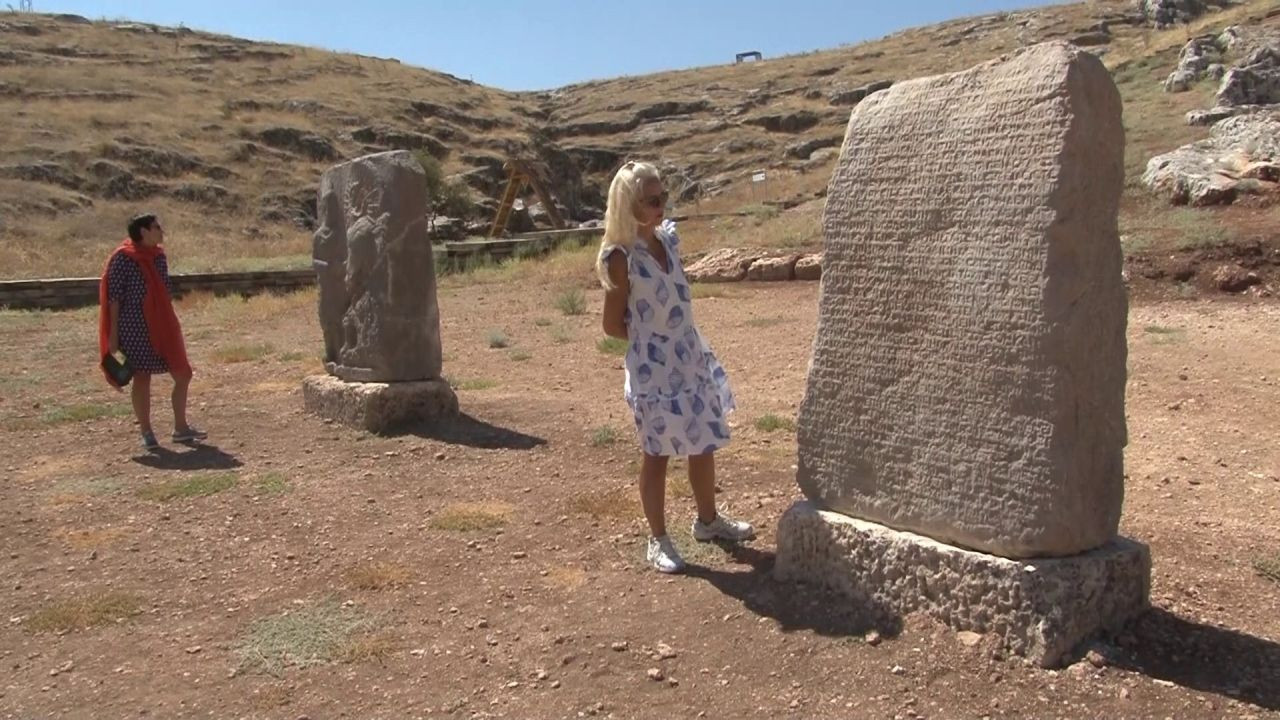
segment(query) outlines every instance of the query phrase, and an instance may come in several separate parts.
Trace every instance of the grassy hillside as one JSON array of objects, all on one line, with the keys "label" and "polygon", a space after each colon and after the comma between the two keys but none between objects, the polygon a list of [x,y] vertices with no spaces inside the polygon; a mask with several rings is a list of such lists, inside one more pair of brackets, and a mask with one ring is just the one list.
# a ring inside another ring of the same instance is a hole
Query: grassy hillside
[{"label": "grassy hillside", "polygon": [[[1212,87],[1170,96],[1158,87],[1188,36],[1263,15],[1272,3],[1254,0],[1206,17],[1190,27],[1157,31],[1135,22],[1128,2],[1087,2],[972,18],[904,31],[876,41],[802,55],[579,84],[548,92],[515,94],[387,60],[146,25],[19,13],[0,14],[0,106],[10,119],[0,130],[0,277],[93,275],[129,215],[142,207],[157,210],[167,221],[179,271],[305,264],[316,179],[331,163],[367,152],[398,147],[425,150],[466,181],[478,202],[497,194],[506,155],[539,153],[553,163],[560,199],[578,208],[600,205],[609,173],[626,157],[652,158],[661,163],[684,198],[680,212],[747,211],[746,216],[689,222],[687,236],[694,247],[746,244],[813,246],[832,154],[849,114],[848,91],[875,82],[957,70],[1042,39],[1065,38],[1096,45],[1113,71],[1126,101],[1131,186],[1149,157],[1206,133],[1182,122],[1186,110],[1207,106]],[[1218,228],[1247,222],[1248,207],[1217,213],[1166,210],[1134,186],[1126,199],[1124,223],[1131,242],[1148,248],[1195,231],[1223,235]],[[756,168],[769,170],[769,186],[752,191],[748,177]],[[763,201],[786,202],[792,208],[781,212]]]}]

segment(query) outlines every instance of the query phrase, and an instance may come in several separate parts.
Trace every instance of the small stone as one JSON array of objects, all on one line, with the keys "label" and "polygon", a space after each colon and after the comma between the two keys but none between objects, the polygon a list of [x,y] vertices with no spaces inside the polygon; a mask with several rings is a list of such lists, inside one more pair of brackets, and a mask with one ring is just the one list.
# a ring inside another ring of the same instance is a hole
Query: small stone
[{"label": "small stone", "polygon": [[901,676],[906,674],[906,669],[899,665],[894,665],[889,671],[894,675]]},{"label": "small stone", "polygon": [[540,681],[544,681],[548,679],[549,675],[545,670],[540,669],[535,673],[535,678]]},{"label": "small stone", "polygon": [[512,552],[512,558],[517,560],[524,559],[528,557],[527,553],[522,551]]},{"label": "small stone", "polygon": [[561,686],[561,682],[557,680],[551,683],[551,688],[554,689],[559,689]]},{"label": "small stone", "polygon": [[198,645],[194,645],[186,648],[186,654],[197,654],[202,651],[202,647]]},{"label": "small stone", "polygon": [[611,649],[616,652],[625,652],[628,648],[628,643],[625,641],[620,641],[612,643]]},{"label": "small stone", "polygon": [[672,659],[677,657],[677,652],[670,646],[664,643],[658,643],[655,653],[658,659]]},{"label": "small stone", "polygon": [[864,640],[868,645],[875,646],[880,645],[882,638],[879,632],[875,630],[871,630],[864,635]]},{"label": "small stone", "polygon": [[975,632],[969,631],[960,631],[956,636],[960,643],[967,647],[974,647],[980,643],[982,639],[981,635]]},{"label": "small stone", "polygon": [[668,678],[667,680],[669,687],[678,687],[679,683],[678,679],[674,678]]},{"label": "small stone", "polygon": [[434,458],[438,461],[444,461],[447,457],[446,453],[442,452],[437,452]]},{"label": "small stone", "polygon": [[666,677],[660,668],[649,668],[647,672],[647,677],[651,680],[656,682],[661,681]]}]

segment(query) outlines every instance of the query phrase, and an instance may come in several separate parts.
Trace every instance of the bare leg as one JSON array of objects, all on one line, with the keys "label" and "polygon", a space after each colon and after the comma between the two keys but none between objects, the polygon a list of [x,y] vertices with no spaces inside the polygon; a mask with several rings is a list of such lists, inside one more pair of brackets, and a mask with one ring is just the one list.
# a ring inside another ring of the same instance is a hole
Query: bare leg
[{"label": "bare leg", "polygon": [[151,375],[143,372],[136,372],[133,377],[131,385],[131,397],[133,409],[141,432],[146,433],[152,433],[150,413],[151,387]]},{"label": "bare leg", "polygon": [[693,492],[699,520],[708,525],[718,517],[715,502],[715,465],[713,452],[702,455],[688,457],[688,477]]},{"label": "bare leg", "polygon": [[172,404],[174,416],[174,427],[176,433],[189,429],[186,415],[188,392],[192,376],[188,373],[183,374],[173,373],[174,387],[172,393]]},{"label": "bare leg", "polygon": [[668,458],[664,456],[653,456],[645,454],[643,458],[640,472],[639,485],[642,507],[653,537],[660,537],[666,534],[665,519],[665,489]]}]

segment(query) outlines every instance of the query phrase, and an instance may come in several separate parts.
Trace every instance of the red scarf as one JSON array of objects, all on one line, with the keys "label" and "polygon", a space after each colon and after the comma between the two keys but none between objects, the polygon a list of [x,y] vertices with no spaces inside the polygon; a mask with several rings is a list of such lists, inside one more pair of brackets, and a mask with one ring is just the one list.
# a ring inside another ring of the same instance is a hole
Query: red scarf
[{"label": "red scarf", "polygon": [[[147,290],[143,303],[143,313],[151,346],[166,363],[172,373],[189,374],[191,369],[186,353],[181,328],[167,288],[156,266],[156,259],[164,256],[164,251],[160,246],[149,247],[134,244],[131,240],[125,239],[108,260],[101,279],[99,296],[100,310],[99,357],[105,357],[108,352],[111,328],[108,275],[111,259],[119,252],[132,259],[142,271]],[[109,383],[118,388],[110,376],[103,371]]]}]

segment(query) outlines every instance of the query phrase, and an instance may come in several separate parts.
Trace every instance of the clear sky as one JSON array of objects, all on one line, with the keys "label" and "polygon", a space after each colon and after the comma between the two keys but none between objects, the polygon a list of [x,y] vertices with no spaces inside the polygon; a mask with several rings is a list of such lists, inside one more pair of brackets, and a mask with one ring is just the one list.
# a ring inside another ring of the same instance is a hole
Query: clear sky
[{"label": "clear sky", "polygon": [[635,0],[627,3],[614,0],[296,0],[34,0],[35,11],[76,13],[92,19],[128,19],[218,32],[246,38],[312,46],[392,58],[508,90],[548,89],[586,80],[731,62],[738,51],[758,50],[767,57],[821,49],[877,38],[901,29],[958,17],[1049,4],[1040,0]]}]

